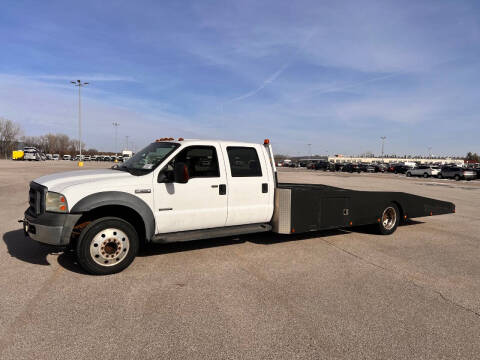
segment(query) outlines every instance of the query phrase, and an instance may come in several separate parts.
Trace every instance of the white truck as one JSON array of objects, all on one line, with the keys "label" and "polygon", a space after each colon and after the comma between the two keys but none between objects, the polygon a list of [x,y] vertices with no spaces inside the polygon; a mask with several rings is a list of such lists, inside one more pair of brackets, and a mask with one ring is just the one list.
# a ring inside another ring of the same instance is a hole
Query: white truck
[{"label": "white truck", "polygon": [[22,221],[25,234],[36,241],[75,249],[79,264],[88,272],[94,274],[110,274],[123,270],[133,261],[141,244],[151,242],[164,243],[272,231],[283,234],[302,233],[326,229],[375,224],[381,234],[392,234],[401,221],[409,218],[455,212],[455,206],[451,203],[403,193],[355,191],[323,185],[278,183],[272,150],[268,140],[261,144],[234,142],[162,138],[150,144],[124,163],[115,165],[110,169],[80,170],[43,176],[30,182],[29,205]]}]

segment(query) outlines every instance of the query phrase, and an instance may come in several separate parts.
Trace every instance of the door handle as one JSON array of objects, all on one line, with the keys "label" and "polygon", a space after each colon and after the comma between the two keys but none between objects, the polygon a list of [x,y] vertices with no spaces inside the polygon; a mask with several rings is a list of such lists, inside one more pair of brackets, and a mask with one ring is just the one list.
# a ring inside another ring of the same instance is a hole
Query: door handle
[{"label": "door handle", "polygon": [[226,184],[221,184],[217,187],[219,187],[219,195],[226,195]]},{"label": "door handle", "polygon": [[217,188],[220,186],[216,185],[211,185],[212,188]]},{"label": "door handle", "polygon": [[262,193],[268,193],[268,183],[263,183],[262,186]]}]

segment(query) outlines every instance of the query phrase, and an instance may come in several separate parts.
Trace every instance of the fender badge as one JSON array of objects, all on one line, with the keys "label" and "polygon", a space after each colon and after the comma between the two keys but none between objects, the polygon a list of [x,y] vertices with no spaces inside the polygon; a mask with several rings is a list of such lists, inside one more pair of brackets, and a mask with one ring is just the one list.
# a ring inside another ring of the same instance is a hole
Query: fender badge
[{"label": "fender badge", "polygon": [[151,193],[151,189],[135,189],[135,193],[137,194],[144,193]]}]

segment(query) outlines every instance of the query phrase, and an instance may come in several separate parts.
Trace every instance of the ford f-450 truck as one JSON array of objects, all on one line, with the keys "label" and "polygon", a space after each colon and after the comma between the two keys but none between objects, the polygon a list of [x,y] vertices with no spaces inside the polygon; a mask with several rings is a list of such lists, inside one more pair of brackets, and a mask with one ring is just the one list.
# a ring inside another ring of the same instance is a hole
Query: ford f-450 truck
[{"label": "ford f-450 truck", "polygon": [[79,264],[88,272],[94,274],[109,274],[121,271],[133,261],[141,244],[150,242],[161,243],[192,240],[271,231],[282,234],[302,233],[327,229],[376,224],[380,234],[392,234],[401,221],[411,218],[450,213],[456,211],[453,203],[397,192],[379,192],[357,191],[323,185],[278,183],[276,169],[271,146],[266,139],[263,144],[236,142],[162,138],[150,144],[127,161],[110,169],[72,171],[44,176],[30,182],[29,207],[24,214],[23,225],[26,236],[43,243],[75,248]]}]

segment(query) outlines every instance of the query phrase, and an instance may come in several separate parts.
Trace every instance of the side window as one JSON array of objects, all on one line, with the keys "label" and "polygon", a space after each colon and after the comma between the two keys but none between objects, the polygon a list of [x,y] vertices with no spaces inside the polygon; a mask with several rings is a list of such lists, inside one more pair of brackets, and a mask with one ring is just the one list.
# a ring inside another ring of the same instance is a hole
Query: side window
[{"label": "side window", "polygon": [[190,178],[207,177],[219,177],[220,175],[217,155],[215,147],[211,146],[190,146],[181,151],[169,164],[173,170],[174,162],[184,162],[188,168]]},{"label": "side window", "polygon": [[229,160],[231,172],[232,177],[261,177],[262,175],[261,167],[257,152],[255,148],[249,147],[227,147],[227,152]]}]

